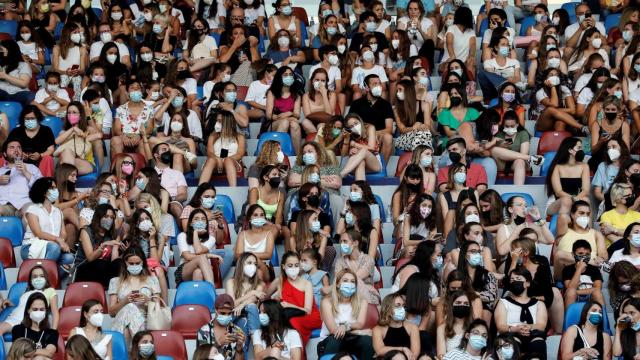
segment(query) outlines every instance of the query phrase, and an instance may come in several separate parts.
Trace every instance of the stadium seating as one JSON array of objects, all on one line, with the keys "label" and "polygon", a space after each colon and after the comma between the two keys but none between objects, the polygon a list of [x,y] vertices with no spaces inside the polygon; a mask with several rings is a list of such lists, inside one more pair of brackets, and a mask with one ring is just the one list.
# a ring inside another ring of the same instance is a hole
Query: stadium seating
[{"label": "stadium seating", "polygon": [[[570,326],[575,325],[579,323],[581,314],[586,302],[577,302],[576,303],[570,304],[565,313],[565,318],[563,327],[563,331],[566,331]],[[603,312],[603,322],[604,330],[608,335],[613,335],[612,331],[609,324],[606,307]]]},{"label": "stadium seating", "polygon": [[543,133],[540,139],[538,146],[538,155],[544,155],[549,152],[556,152],[559,147],[561,142],[566,138],[572,136],[572,134],[568,132],[564,131],[560,132],[552,131],[548,131]]},{"label": "stadium seating", "polygon": [[82,306],[86,301],[91,299],[99,301],[102,305],[105,312],[108,310],[104,287],[99,283],[95,282],[75,282],[70,284],[69,284],[65,292],[63,303],[63,307],[74,306]]},{"label": "stadium seating", "polygon": [[41,125],[43,125],[49,127],[52,131],[54,135],[54,137],[57,137],[63,129],[64,124],[63,120],[57,117],[49,116],[45,116],[41,123]]},{"label": "stadium seating", "polygon": [[70,331],[74,328],[79,326],[80,319],[82,314],[82,306],[70,306],[68,307],[62,307],[60,310],[59,308],[60,318],[58,326],[58,331],[61,336],[66,340],[68,339]]},{"label": "stadium seating", "polygon": [[50,285],[54,288],[59,288],[58,270],[58,266],[55,262],[51,260],[41,259],[25,259],[22,263],[19,269],[18,276],[17,278],[19,282],[28,282],[31,269],[36,266],[42,266],[44,269],[48,277]]},{"label": "stadium seating", "polygon": [[128,354],[127,345],[123,334],[115,331],[105,330],[104,333],[112,336],[112,351],[114,360],[118,359],[122,359],[127,360],[128,358]]},{"label": "stadium seating", "polygon": [[158,355],[170,356],[176,360],[186,360],[188,357],[183,336],[178,331],[152,331],[155,347],[155,353]]},{"label": "stadium seating", "polygon": [[179,332],[186,339],[195,339],[197,332],[200,328],[211,320],[211,314],[206,306],[191,304],[193,305],[184,305],[176,306],[172,311],[172,317],[171,330]]},{"label": "stadium seating", "polygon": [[23,239],[24,235],[24,231],[21,220],[16,217],[0,217],[0,234],[4,237],[10,239],[13,247],[21,246]]},{"label": "stadium seating", "polygon": [[211,284],[205,281],[184,281],[177,287],[176,296],[174,301],[173,308],[180,305],[189,305],[198,304],[207,307],[212,314],[214,311],[214,304],[216,296],[215,290]]},{"label": "stadium seating", "polygon": [[6,114],[9,121],[10,129],[13,129],[17,127],[19,123],[19,119],[22,109],[22,105],[17,102],[0,102],[0,112]]},{"label": "stadium seating", "polygon": [[6,268],[11,268],[16,266],[16,263],[13,249],[13,245],[11,242],[11,240],[5,237],[0,237],[0,263]]},{"label": "stadium seating", "polygon": [[534,199],[533,198],[530,194],[522,192],[511,192],[507,193],[502,193],[501,196],[502,200],[506,203],[508,199],[514,196],[518,196],[524,198],[527,206],[531,206],[535,205]]},{"label": "stadium seating", "polygon": [[295,154],[290,136],[288,133],[280,132],[266,132],[262,134],[261,133],[258,143],[254,156],[258,156],[261,150],[263,143],[270,140],[276,141],[280,143],[282,151],[286,156],[295,156]]}]

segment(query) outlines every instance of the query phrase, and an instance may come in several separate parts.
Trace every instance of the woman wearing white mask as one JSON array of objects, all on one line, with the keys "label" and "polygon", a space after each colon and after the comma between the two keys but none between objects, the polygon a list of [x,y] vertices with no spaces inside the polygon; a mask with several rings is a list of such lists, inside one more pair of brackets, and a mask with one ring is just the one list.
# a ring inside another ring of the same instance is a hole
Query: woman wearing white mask
[{"label": "woman wearing white mask", "polygon": [[[602,102],[594,102],[591,108],[588,121],[590,125],[591,141],[591,157],[588,162],[591,171],[595,171],[598,167],[605,159],[605,155],[608,150],[604,146],[608,140],[616,140],[620,144],[624,143],[627,149],[631,147],[631,131],[629,122],[625,118],[625,111],[624,102],[619,99],[614,95],[607,95]],[[618,94],[620,94],[621,90],[615,90]]]},{"label": "woman wearing white mask", "polygon": [[[24,316],[25,310],[29,308],[28,301],[33,293],[42,293],[48,303],[55,304],[50,310],[52,320],[51,327],[56,330],[59,320],[59,313],[57,305],[57,297],[56,290],[50,285],[46,271],[42,266],[36,265],[29,272],[29,279],[25,291],[20,297],[18,304],[11,304],[9,300],[5,300],[6,305],[15,307],[10,310],[9,315],[0,324],[0,335],[11,331],[13,327],[20,324]],[[23,335],[18,336],[22,337]]]},{"label": "woman wearing white mask", "polygon": [[606,249],[605,237],[601,233],[592,228],[591,223],[591,209],[588,202],[581,200],[577,200],[571,206],[568,220],[564,220],[566,216],[559,216],[557,228],[557,236],[560,238],[556,244],[554,251],[554,279],[561,279],[562,271],[566,265],[574,263],[575,261],[572,251],[572,247],[574,242],[580,239],[587,240],[590,244],[592,249],[590,263],[594,265],[599,265],[606,261],[609,257]]},{"label": "woman wearing white mask", "polygon": [[113,3],[110,8],[109,8],[104,12],[103,17],[106,17],[106,20],[109,24],[112,30],[112,35],[115,36],[122,34],[128,37],[133,33],[133,24],[131,20],[132,15],[130,9],[123,9],[119,3]]},{"label": "woman wearing white mask", "polygon": [[428,17],[422,1],[418,0],[410,0],[407,5],[407,15],[398,19],[398,30],[406,30],[410,41],[419,51],[419,55],[427,58],[433,67],[433,53],[436,41],[437,29],[432,20]]},{"label": "woman wearing white mask", "polygon": [[328,74],[326,70],[322,68],[318,68],[312,72],[308,86],[308,91],[302,96],[302,108],[305,118],[301,124],[306,133],[312,133],[317,132],[316,126],[331,120],[336,112],[336,93],[328,89]]},{"label": "woman wearing white mask", "polygon": [[[614,182],[622,165],[626,163],[630,157],[629,151],[625,144],[615,139],[608,139],[603,145],[606,150],[604,160],[600,163],[592,180],[592,186],[593,194],[598,202],[602,202],[608,198],[607,194],[611,186]],[[602,211],[599,205],[599,213]]]},{"label": "woman wearing white mask", "polygon": [[90,343],[94,351],[104,360],[108,360],[113,359],[111,335],[102,333],[102,326],[105,314],[103,312],[104,310],[102,305],[99,301],[91,299],[86,301],[82,306],[79,325],[70,331],[69,338],[77,334],[85,337]]},{"label": "woman wearing white mask", "polygon": [[33,358],[53,359],[57,351],[59,333],[49,325],[48,316],[50,314],[49,303],[44,294],[37,292],[30,295],[26,303],[23,319],[21,323],[13,327],[12,332],[12,339],[18,339],[24,337],[33,340],[36,345],[36,350],[32,352]]},{"label": "woman wearing white mask", "polygon": [[337,353],[343,351],[356,355],[358,359],[370,359],[374,357],[374,350],[372,342],[372,331],[367,326],[366,322],[369,305],[358,293],[357,275],[352,270],[345,269],[336,272],[335,280],[332,286],[331,294],[323,299],[321,305],[322,325],[319,348],[324,349],[324,353],[318,355]]},{"label": "woman wearing white mask", "polygon": [[376,131],[375,126],[365,123],[357,114],[353,113],[346,116],[345,121],[343,148],[342,153],[348,153],[349,157],[340,173],[341,177],[347,176],[349,174],[353,173],[356,180],[366,180],[366,172],[379,172],[383,165],[379,154],[380,148],[376,135]]},{"label": "woman wearing white mask", "polygon": [[[260,328],[260,323],[258,305],[259,301],[264,298],[266,289],[265,284],[260,278],[258,271],[259,261],[255,255],[249,252],[243,252],[238,259],[235,272],[233,276],[225,282],[225,293],[230,295],[233,299],[235,303],[235,307],[233,313],[236,317],[236,323],[243,329],[244,333],[250,335]],[[239,322],[240,318],[244,320]]]},{"label": "woman wearing white mask", "polygon": [[179,234],[177,240],[181,261],[176,273],[176,284],[186,281],[208,281],[215,287],[211,262],[211,259],[217,260],[220,264],[224,261],[222,257],[212,252],[216,245],[216,240],[209,231],[208,218],[205,211],[199,209],[195,209],[190,213],[186,230]]},{"label": "woman wearing white mask", "polygon": [[460,207],[457,213],[456,223],[458,224],[455,232],[452,231],[447,238],[446,250],[446,254],[448,262],[455,266],[459,263],[459,258],[461,251],[459,247],[452,249],[450,247],[452,242],[458,245],[466,241],[471,241],[480,245],[482,261],[486,270],[495,272],[495,264],[493,259],[497,257],[497,252],[494,238],[485,230],[481,223],[479,208],[473,203],[469,203]]},{"label": "woman wearing white mask", "polygon": [[[165,63],[170,59],[170,55],[173,51],[177,43],[177,38],[172,31],[172,26],[169,26],[170,22],[169,18],[165,15],[161,14],[153,15],[150,31],[145,34],[143,43],[150,44],[154,54],[154,58],[162,61],[160,62]],[[148,14],[152,14],[145,11],[145,20],[147,15]]]},{"label": "woman wearing white mask", "polygon": [[61,87],[66,87],[71,86],[76,94],[74,99],[79,99],[81,88],[82,74],[84,74],[89,62],[87,50],[81,43],[82,37],[82,33],[81,29],[77,24],[70,22],[63,27],[59,44],[54,47],[51,58],[52,64],[51,71],[55,71],[61,74]]},{"label": "woman wearing white mask", "polygon": [[476,56],[476,36],[473,27],[473,18],[472,11],[467,7],[460,7],[455,11],[453,24],[447,28],[445,41],[444,54],[441,60],[440,69],[442,73],[451,59],[458,59],[464,62],[467,68],[472,70],[476,68],[475,64]]},{"label": "woman wearing white mask", "polygon": [[[424,77],[419,77],[419,81],[414,85],[411,81],[406,79],[400,80],[396,87],[396,91],[394,113],[397,129],[400,133],[400,136],[394,139],[394,148],[405,151],[412,151],[415,147],[420,145],[432,147],[432,134],[435,130],[431,116],[433,100],[428,94],[427,89],[425,85],[418,85],[418,83],[428,84],[428,78],[424,72]],[[420,86],[420,95],[418,95],[415,88],[416,86]],[[426,70],[419,67],[418,73]]]},{"label": "woman wearing white mask", "polygon": [[334,15],[331,9],[331,4],[327,2],[320,2],[320,12],[319,17],[320,21],[311,27],[309,31],[310,35],[310,42],[313,52],[314,60],[318,61],[322,61],[322,56],[319,52],[319,49],[324,46],[335,45],[335,40],[338,33],[343,34],[347,31],[339,21],[338,16]]},{"label": "woman wearing white mask", "polygon": [[428,194],[434,194],[436,183],[436,165],[434,161],[434,152],[433,148],[426,145],[418,145],[413,149],[413,153],[411,159],[405,163],[398,163],[398,169],[400,169],[400,178],[404,178],[404,174],[407,167],[411,164],[417,165],[422,169],[423,175],[423,185],[425,190],[424,192]]},{"label": "woman wearing white mask", "polygon": [[301,44],[302,36],[300,20],[293,14],[293,8],[291,2],[288,0],[277,0],[273,5],[275,9],[273,16],[270,16],[268,22],[268,34],[269,38],[274,38],[277,33],[282,29],[286,30],[292,34],[293,40],[292,45],[296,47],[306,44]]},{"label": "woman wearing white mask", "polygon": [[215,175],[226,175],[229,186],[236,187],[238,172],[242,172],[242,158],[246,153],[245,137],[243,133],[239,132],[233,113],[228,111],[221,110],[214,113],[211,121],[215,121],[214,132],[211,133],[207,141],[207,159],[202,170],[199,182],[201,184],[207,182]]},{"label": "woman wearing white mask", "polygon": [[545,69],[552,68],[559,69],[562,74],[568,75],[568,68],[567,64],[562,57],[563,51],[554,33],[554,35],[547,35],[543,36],[537,50],[534,49],[538,56],[532,56],[528,70],[527,83],[529,87],[536,87],[542,73]]},{"label": "woman wearing white mask", "polygon": [[134,151],[144,154],[146,159],[151,159],[152,157],[147,134],[151,134],[153,130],[153,121],[151,121],[155,112],[153,106],[143,101],[143,88],[140,82],[135,80],[131,80],[127,87],[128,100],[117,108],[113,124],[111,143],[111,154],[121,154],[128,150],[136,149]]},{"label": "woman wearing white mask", "polygon": [[238,241],[236,241],[234,252],[236,259],[244,252],[252,252],[260,261],[259,266],[263,272],[261,278],[269,280],[270,276],[264,263],[268,263],[272,257],[275,244],[275,228],[269,224],[264,210],[259,204],[253,204],[247,208],[244,227],[238,234]]},{"label": "woman wearing white mask", "polygon": [[610,68],[609,61],[609,57],[607,51],[601,47],[604,43],[606,46],[606,40],[596,27],[591,27],[584,31],[580,42],[575,50],[572,54],[566,53],[564,56],[568,63],[568,72],[574,72],[574,78],[578,78],[581,73],[582,66],[592,53],[598,53],[604,58],[604,67]]},{"label": "woman wearing white mask", "polygon": [[107,292],[109,299],[109,313],[114,319],[111,325],[111,330],[123,333],[128,344],[131,342],[131,337],[139,331],[146,329],[146,311],[149,301],[156,301],[152,298],[159,297],[160,293],[160,289],[158,279],[150,274],[149,270],[146,263],[146,257],[140,248],[134,246],[128,248],[122,256],[122,263],[119,277],[111,279]]},{"label": "woman wearing white mask", "polygon": [[22,59],[30,64],[31,68],[34,73],[40,73],[41,67],[45,65],[44,48],[44,44],[37,34],[34,38],[36,32],[32,22],[24,21],[18,24],[18,31],[19,37],[15,38],[22,54]]},{"label": "woman wearing white mask", "polygon": [[377,325],[373,330],[372,338],[374,350],[377,356],[382,356],[388,352],[394,350],[398,350],[404,353],[407,358],[418,359],[420,352],[420,334],[417,326],[406,320],[405,300],[400,294],[389,294],[383,299]]}]

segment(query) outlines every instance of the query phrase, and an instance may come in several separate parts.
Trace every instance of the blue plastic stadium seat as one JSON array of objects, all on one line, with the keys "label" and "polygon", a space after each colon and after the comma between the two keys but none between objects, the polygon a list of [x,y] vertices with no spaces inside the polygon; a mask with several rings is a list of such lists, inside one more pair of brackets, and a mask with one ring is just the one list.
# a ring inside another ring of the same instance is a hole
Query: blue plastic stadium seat
[{"label": "blue plastic stadium seat", "polygon": [[173,360],[173,357],[169,356],[164,356],[160,355],[162,356],[156,356],[156,359],[159,360]]},{"label": "blue plastic stadium seat", "polygon": [[213,207],[217,210],[221,210],[228,224],[235,223],[236,216],[232,200],[229,196],[222,194],[216,194],[216,200]]},{"label": "blue plastic stadium seat", "polygon": [[51,116],[46,116],[41,123],[41,125],[48,126],[52,130],[54,137],[57,137],[59,133],[63,130],[63,124],[64,126],[63,120],[57,117]]},{"label": "blue plastic stadium seat", "polygon": [[113,359],[121,359],[128,360],[128,354],[126,342],[123,334],[119,332],[108,330],[104,330],[104,334],[110,334],[112,337],[112,349]]},{"label": "blue plastic stadium seat", "polygon": [[5,113],[9,119],[10,130],[16,128],[19,123],[19,119],[22,109],[22,105],[17,102],[12,102],[0,102],[0,112]]},{"label": "blue plastic stadium seat", "polygon": [[6,276],[4,270],[3,264],[0,263],[0,290],[7,290]]},{"label": "blue plastic stadium seat", "polygon": [[533,16],[529,16],[522,19],[520,31],[519,36],[526,36],[527,30],[530,27],[535,25],[536,24],[535,17]]},{"label": "blue plastic stadium seat", "polygon": [[203,86],[197,86],[197,97],[198,99],[202,99],[204,97],[204,93],[203,90],[204,92]]},{"label": "blue plastic stadium seat", "polygon": [[204,281],[183,281],[178,287],[175,297],[173,307],[180,305],[197,304],[202,305],[208,308],[210,312],[214,313],[214,305],[216,297],[215,288],[211,283]]},{"label": "blue plastic stadium seat", "polygon": [[[570,305],[566,310],[563,327],[563,333],[571,326],[575,325],[579,323],[581,313],[583,308],[586,303],[584,302],[577,302]],[[603,324],[604,330],[607,334],[612,335],[612,331],[611,331],[606,310],[606,306],[603,309]]]},{"label": "blue plastic stadium seat", "polygon": [[60,40],[61,36],[62,29],[64,25],[64,23],[63,22],[59,22],[56,26],[54,30],[54,39],[57,43]]},{"label": "blue plastic stadium seat", "polygon": [[[9,300],[14,304],[18,304],[21,296],[26,290],[27,286],[27,282],[19,282],[12,285],[7,297],[8,301]],[[15,306],[11,306],[13,307],[8,307],[3,310],[0,314],[0,321],[4,321],[15,308]],[[12,342],[12,336],[10,332],[4,334],[4,341],[8,342]]]},{"label": "blue plastic stadium seat", "polygon": [[380,214],[380,219],[382,223],[386,223],[387,221],[386,213],[384,204],[382,199],[379,195],[375,194],[374,193],[374,197],[378,205]]},{"label": "blue plastic stadium seat", "polygon": [[0,20],[0,33],[7,33],[11,35],[12,37],[16,35],[17,29],[17,21],[13,20]]},{"label": "blue plastic stadium seat", "polygon": [[549,170],[551,163],[553,160],[556,154],[556,152],[548,152],[543,155],[545,160],[540,172],[540,176],[546,176]]},{"label": "blue plastic stadium seat", "polygon": [[174,235],[174,236],[169,237],[170,243],[171,246],[176,245],[177,245],[177,236],[180,231],[178,230],[180,229],[177,221],[173,216],[174,228],[176,231]]},{"label": "blue plastic stadium seat", "polygon": [[284,132],[265,132],[260,136],[256,150],[253,156],[258,156],[263,145],[265,141],[271,140],[279,142],[281,146],[282,150],[286,156],[294,156],[295,154],[293,147],[292,141],[289,134]]},{"label": "blue plastic stadium seat", "polygon": [[567,11],[569,15],[570,23],[574,23],[577,21],[576,12],[576,7],[581,3],[579,2],[569,2],[567,3],[563,3],[561,7],[563,9]]},{"label": "blue plastic stadium seat", "polygon": [[272,266],[277,267],[275,266],[279,266],[279,258],[276,245],[273,248],[272,256],[270,261]]},{"label": "blue plastic stadium seat", "polygon": [[555,239],[556,235],[557,237],[557,228],[558,214],[554,214],[552,217],[550,222],[549,223],[549,229]]},{"label": "blue plastic stadium seat", "polygon": [[530,206],[535,205],[535,202],[533,198],[529,193],[519,192],[509,192],[501,194],[501,196],[502,200],[506,203],[508,199],[514,196],[519,196],[524,198],[527,204],[525,205]]},{"label": "blue plastic stadium seat", "polygon": [[100,165],[98,159],[94,157],[95,165],[92,172],[87,174],[83,175],[77,177],[77,187],[84,187],[91,188],[95,186],[97,179],[100,175]]},{"label": "blue plastic stadium seat", "polygon": [[220,47],[220,43],[221,35],[222,34],[215,32],[209,34],[214,38],[215,42],[216,40],[216,44],[219,48]]},{"label": "blue plastic stadium seat", "polygon": [[607,16],[604,22],[604,25],[607,33],[609,33],[612,28],[619,26],[620,23],[621,13],[615,13]]},{"label": "blue plastic stadium seat", "polygon": [[308,38],[308,34],[306,26],[303,21],[300,21],[301,31],[301,41],[302,47],[306,47],[306,41]]},{"label": "blue plastic stadium seat", "polygon": [[11,240],[13,247],[21,246],[24,234],[24,230],[20,218],[16,217],[0,217],[0,234],[7,238]]},{"label": "blue plastic stadium seat", "polygon": [[314,329],[311,333],[311,338],[316,338],[320,337],[321,329]]}]

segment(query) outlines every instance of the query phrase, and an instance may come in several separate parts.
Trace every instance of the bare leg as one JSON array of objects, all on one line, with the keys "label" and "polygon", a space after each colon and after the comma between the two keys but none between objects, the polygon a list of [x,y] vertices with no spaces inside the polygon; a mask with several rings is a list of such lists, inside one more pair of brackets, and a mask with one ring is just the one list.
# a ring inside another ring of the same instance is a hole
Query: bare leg
[{"label": "bare leg", "polygon": [[393,152],[393,135],[388,133],[378,134],[378,141],[380,141],[381,145],[381,152],[384,158],[384,162],[383,166],[387,166],[386,165],[390,158]]},{"label": "bare leg", "polygon": [[[98,159],[100,165],[105,164],[106,161],[103,147],[103,143],[102,140],[96,140],[92,142],[92,144],[94,159]],[[101,173],[100,169],[98,169],[98,172]]]},{"label": "bare leg", "polygon": [[551,324],[556,334],[562,334],[564,317],[564,306],[562,296],[557,288],[553,286],[553,301],[549,311],[551,320]]},{"label": "bare leg", "polygon": [[524,160],[519,159],[514,161],[512,166],[514,177],[514,185],[522,185],[525,183],[526,173],[526,168],[527,170],[526,164]]},{"label": "bare leg", "polygon": [[263,110],[255,108],[251,108],[253,109],[248,110],[247,114],[250,119],[259,119],[265,116],[265,114]]},{"label": "bare leg", "polygon": [[124,145],[122,140],[122,136],[113,136],[110,141],[111,153],[112,157],[113,155],[123,153],[124,149]]},{"label": "bare leg", "polygon": [[87,174],[92,173],[94,168],[92,164],[85,160],[77,158],[74,158],[74,160],[73,164],[78,170],[78,175],[83,175]]},{"label": "bare leg", "polygon": [[302,141],[301,136],[301,130],[300,125],[297,121],[297,119],[292,118],[289,123],[289,131],[294,149],[295,153],[298,154],[300,153]]},{"label": "bare leg", "polygon": [[564,214],[568,214],[572,205],[572,200],[569,196],[564,196],[550,204],[547,208],[547,215],[553,215],[556,213]]},{"label": "bare leg", "polygon": [[181,154],[173,154],[173,165],[172,167],[173,169],[178,171],[184,173],[184,169],[183,162],[184,156]]},{"label": "bare leg", "polygon": [[570,305],[577,301],[577,290],[575,289],[566,289],[565,292],[564,301],[565,309]]},{"label": "bare leg", "polygon": [[233,159],[228,157],[223,160],[223,163],[224,169],[230,187],[236,187],[237,181],[237,176],[236,161]]},{"label": "bare leg", "polygon": [[307,134],[314,133],[318,132],[317,131],[317,129],[315,125],[309,120],[305,118],[302,122],[301,124],[303,129],[304,129]]},{"label": "bare leg", "polygon": [[213,273],[209,262],[206,254],[197,256],[183,266],[183,279],[188,280],[195,279],[196,270],[199,270],[200,275],[204,280],[209,282],[215,286],[213,279]]}]

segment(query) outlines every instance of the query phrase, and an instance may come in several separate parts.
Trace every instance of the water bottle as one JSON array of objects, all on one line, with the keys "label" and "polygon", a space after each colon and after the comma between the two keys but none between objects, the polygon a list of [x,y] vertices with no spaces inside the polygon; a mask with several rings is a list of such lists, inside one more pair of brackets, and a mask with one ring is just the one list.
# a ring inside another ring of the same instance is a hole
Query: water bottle
[{"label": "water bottle", "polygon": [[584,153],[590,155],[591,153],[591,136],[588,135],[582,139],[583,149]]}]

